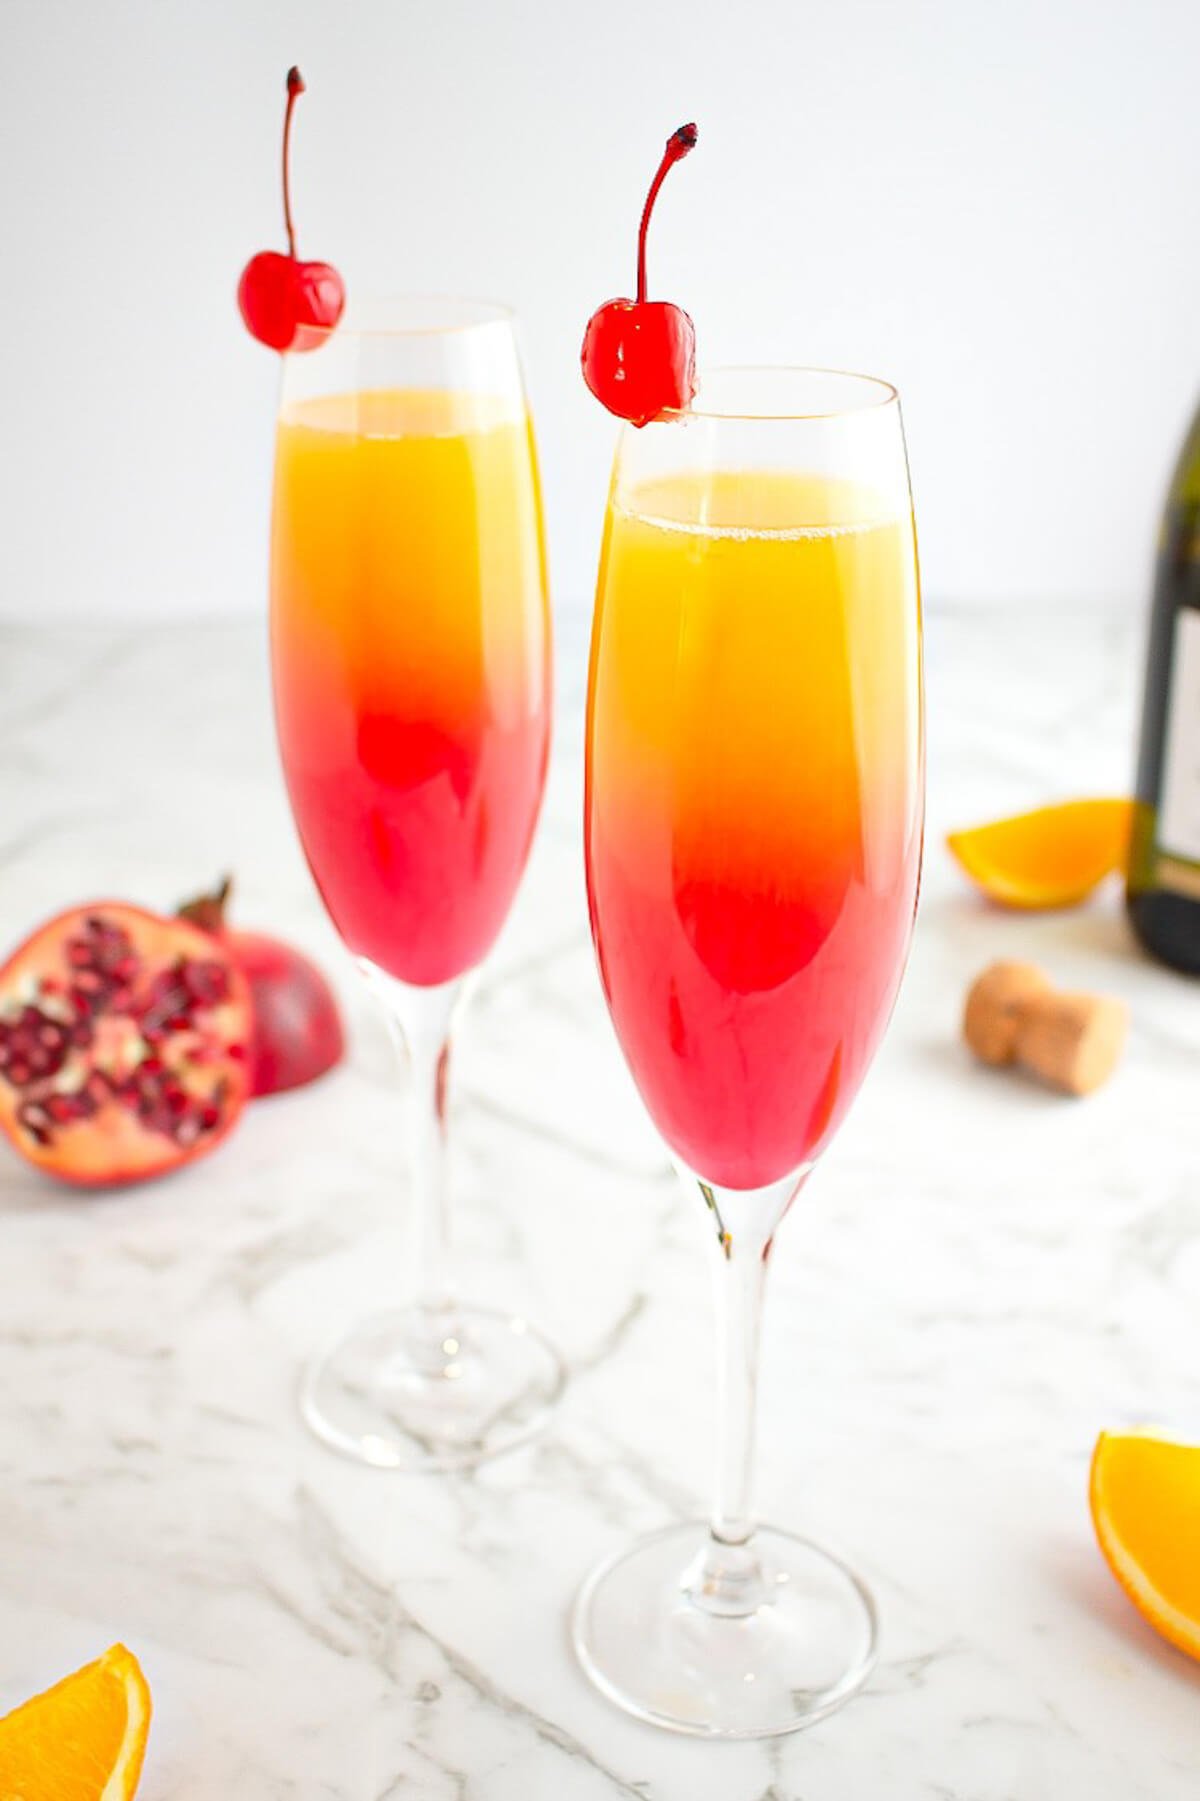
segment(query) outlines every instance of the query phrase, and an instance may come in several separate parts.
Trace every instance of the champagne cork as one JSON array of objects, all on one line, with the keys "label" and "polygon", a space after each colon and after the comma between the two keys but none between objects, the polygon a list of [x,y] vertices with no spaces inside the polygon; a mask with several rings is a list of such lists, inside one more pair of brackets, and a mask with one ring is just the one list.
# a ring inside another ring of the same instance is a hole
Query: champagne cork
[{"label": "champagne cork", "polygon": [[969,990],[963,1020],[964,1038],[974,1053],[990,1066],[1017,1064],[1057,1091],[1076,1096],[1089,1094],[1109,1079],[1122,1055],[1129,1017],[1123,1003],[1107,996],[1057,991],[1036,965],[997,962],[984,971]]},{"label": "champagne cork", "polygon": [[968,993],[963,1020],[964,1038],[976,1056],[989,1065],[1002,1066],[1014,1061],[1018,1031],[1023,1010],[1034,997],[1051,992],[1051,985],[1044,972],[1032,964],[1006,961],[992,964],[976,979]]}]

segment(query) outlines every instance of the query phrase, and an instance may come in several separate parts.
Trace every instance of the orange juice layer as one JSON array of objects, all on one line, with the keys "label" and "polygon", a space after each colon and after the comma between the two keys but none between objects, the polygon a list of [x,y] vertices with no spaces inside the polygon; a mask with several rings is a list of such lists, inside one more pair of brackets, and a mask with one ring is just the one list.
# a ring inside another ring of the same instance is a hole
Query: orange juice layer
[{"label": "orange juice layer", "polygon": [[544,781],[549,731],[549,633],[538,483],[530,424],[487,395],[448,392],[372,391],[301,402],[283,415],[278,429],[272,551],[272,650],[278,734],[291,800],[305,851],[330,915],[349,947],[403,980],[428,985],[453,978],[483,958],[504,920],[525,863]]},{"label": "orange juice layer", "polygon": [[875,1051],[898,986],[914,913],[920,858],[919,620],[912,520],[880,517],[862,491],[814,478],[761,473],[655,481],[610,508],[600,574],[592,657],[585,831],[590,903],[604,987],[621,1044],[650,1113],[672,1149],[704,1179],[741,1190],[779,1179],[815,1155],[837,1125]]}]

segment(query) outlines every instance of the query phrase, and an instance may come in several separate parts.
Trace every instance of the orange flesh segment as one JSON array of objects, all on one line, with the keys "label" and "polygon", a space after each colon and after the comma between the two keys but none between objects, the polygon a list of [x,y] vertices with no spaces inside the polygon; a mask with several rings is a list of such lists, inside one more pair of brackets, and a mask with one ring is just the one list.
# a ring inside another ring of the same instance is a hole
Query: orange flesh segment
[{"label": "orange flesh segment", "polygon": [[1092,1460],[1089,1500],[1098,1542],[1112,1572],[1141,1614],[1155,1629],[1190,1656],[1200,1659],[1200,1446],[1183,1445],[1147,1433],[1100,1434]]},{"label": "orange flesh segment", "polygon": [[1132,802],[1121,797],[1072,801],[1046,807],[948,835],[947,844],[965,872],[992,900],[1011,908],[1044,909],[1071,906],[1084,900],[1105,877],[1125,866],[1132,820]]},{"label": "orange flesh segment", "polygon": [[17,1801],[127,1801],[135,1794],[141,1771],[151,1712],[150,1693],[136,1658],[124,1646],[114,1645],[101,1657],[0,1719],[0,1796]]}]

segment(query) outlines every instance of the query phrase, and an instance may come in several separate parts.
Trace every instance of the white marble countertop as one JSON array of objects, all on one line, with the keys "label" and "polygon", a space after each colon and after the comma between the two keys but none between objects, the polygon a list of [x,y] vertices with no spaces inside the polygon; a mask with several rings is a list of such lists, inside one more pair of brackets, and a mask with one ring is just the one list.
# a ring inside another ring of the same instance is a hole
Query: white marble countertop
[{"label": "white marble countertop", "polygon": [[[325,924],[297,851],[273,757],[261,631],[255,625],[0,634],[0,923],[7,941],[65,902],[111,891],[163,906],[232,866],[240,875],[240,919],[293,934],[339,975],[354,1032],[350,1064],[319,1088],[259,1105],[217,1157],[172,1181],[101,1200],[55,1190],[4,1153],[0,1163],[0,1707],[124,1638],[143,1658],[157,1704],[144,1801],[392,1801],[1194,1801],[1200,1782],[1200,1671],[1144,1628],[1100,1563],[1086,1507],[1086,1463],[1098,1428],[1154,1419],[1200,1436],[1200,989],[1137,956],[1112,892],[1078,914],[1026,919],[989,912],[967,894],[940,844],[944,827],[1055,796],[1127,786],[1141,631],[1100,617],[1029,612],[934,618],[930,627],[931,825],[926,886],[910,973],[888,1041],[844,1132],[782,1234],[769,1297],[759,1487],[762,1514],[840,1547],[873,1583],[883,1608],[883,1658],[863,1697],[808,1733],[766,1744],[704,1745],[635,1724],[593,1694],[567,1651],[565,1611],[582,1573],[629,1535],[705,1505],[712,1350],[703,1221],[678,1191],[634,1096],[602,1008],[585,925],[579,846],[581,632],[562,643],[561,726],[546,813],[528,880],[463,1032],[457,1082],[458,1235],[465,1289],[525,1308],[568,1350],[575,1377],[555,1429],[541,1442],[466,1477],[409,1479],[359,1470],[309,1440],[295,1412],[298,1362],[343,1320],[393,1296],[403,1257],[399,1111],[387,1044]],[[969,1065],[955,1036],[964,983],[988,958],[1037,956],[1063,981],[1124,994],[1135,1022],[1126,1062],[1107,1090],[1076,1104]]]}]

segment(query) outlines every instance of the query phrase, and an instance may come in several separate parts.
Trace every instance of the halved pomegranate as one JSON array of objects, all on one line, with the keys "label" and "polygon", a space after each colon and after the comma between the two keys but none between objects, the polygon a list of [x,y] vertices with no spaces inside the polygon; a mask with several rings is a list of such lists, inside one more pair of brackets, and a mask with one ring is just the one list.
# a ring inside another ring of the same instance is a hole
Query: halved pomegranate
[{"label": "halved pomegranate", "polygon": [[123,903],[105,901],[71,909],[44,924],[16,950],[0,971],[0,1126],[23,1157],[56,1178],[84,1186],[116,1185],[151,1178],[207,1153],[228,1133],[242,1112],[249,1090],[247,1049],[252,1027],[251,1000],[244,978],[213,939],[184,920],[166,919]]}]

